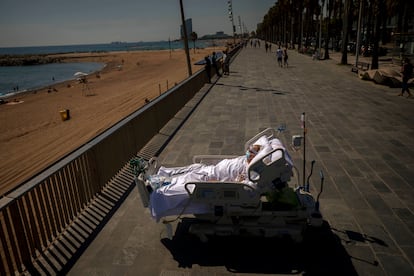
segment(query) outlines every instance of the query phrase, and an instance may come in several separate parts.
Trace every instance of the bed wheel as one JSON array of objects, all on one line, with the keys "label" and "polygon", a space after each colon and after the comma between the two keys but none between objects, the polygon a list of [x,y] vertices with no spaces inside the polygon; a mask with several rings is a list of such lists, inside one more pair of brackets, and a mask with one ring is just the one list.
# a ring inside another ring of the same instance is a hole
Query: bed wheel
[{"label": "bed wheel", "polygon": [[207,243],[208,241],[208,237],[204,234],[197,234],[197,235],[199,239],[202,243]]},{"label": "bed wheel", "polygon": [[303,235],[299,234],[300,235],[292,235],[291,238],[294,243],[298,244],[302,242],[303,240]]}]

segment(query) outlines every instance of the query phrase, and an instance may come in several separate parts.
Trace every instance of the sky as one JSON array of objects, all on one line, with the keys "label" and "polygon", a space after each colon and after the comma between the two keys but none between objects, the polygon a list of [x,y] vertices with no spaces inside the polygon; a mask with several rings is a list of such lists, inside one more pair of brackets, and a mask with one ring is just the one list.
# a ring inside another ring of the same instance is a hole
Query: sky
[{"label": "sky", "polygon": [[[115,41],[130,42],[171,40],[179,38],[181,21],[180,7],[179,0],[34,0],[0,0],[0,47],[41,46],[82,44],[109,43]],[[222,31],[227,34],[232,34],[232,26],[229,18],[227,0],[183,0],[185,18],[192,18],[193,30],[200,37],[207,34],[214,34],[218,31]],[[276,0],[233,0],[232,4],[235,24],[239,33],[239,18],[248,31],[255,31],[258,23],[262,22],[264,16],[270,8],[275,4]]]}]

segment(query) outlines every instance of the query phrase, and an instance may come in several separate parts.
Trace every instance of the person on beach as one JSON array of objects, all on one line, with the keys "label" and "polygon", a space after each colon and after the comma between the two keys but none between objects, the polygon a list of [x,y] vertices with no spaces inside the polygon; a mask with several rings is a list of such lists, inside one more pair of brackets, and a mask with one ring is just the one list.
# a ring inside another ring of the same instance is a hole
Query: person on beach
[{"label": "person on beach", "polygon": [[403,96],[405,92],[405,90],[408,94],[407,98],[408,97],[412,97],[412,95],[408,87],[408,81],[412,76],[413,70],[413,66],[408,58],[404,58],[403,60],[403,64],[401,69],[402,77],[402,89],[400,94],[397,95],[399,96]]},{"label": "person on beach", "polygon": [[208,81],[208,83],[211,83],[211,62],[209,56],[206,56],[205,59],[205,70],[207,75]]},{"label": "person on beach", "polygon": [[220,77],[222,76],[220,72],[219,73],[219,69],[217,61],[216,52],[213,52],[212,55],[211,60],[212,58],[212,66],[213,66],[215,70],[217,75]]},{"label": "person on beach", "polygon": [[278,65],[281,67],[283,67],[282,62],[283,52],[281,48],[279,47],[281,46],[279,46],[276,52]]},{"label": "person on beach", "polygon": [[286,67],[288,67],[288,56],[286,47],[283,51],[283,55],[284,65]]},{"label": "person on beach", "polygon": [[222,66],[223,74],[225,75],[229,75],[229,68],[230,58],[227,53],[227,50],[226,50],[224,51],[223,52],[223,61]]}]

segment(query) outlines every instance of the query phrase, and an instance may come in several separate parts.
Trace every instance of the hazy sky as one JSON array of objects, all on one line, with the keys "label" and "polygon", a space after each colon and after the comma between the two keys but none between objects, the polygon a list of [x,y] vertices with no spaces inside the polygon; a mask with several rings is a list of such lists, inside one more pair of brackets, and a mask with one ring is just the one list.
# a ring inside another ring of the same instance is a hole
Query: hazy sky
[{"label": "hazy sky", "polygon": [[[106,43],[114,41],[124,41],[129,42],[166,40],[179,38],[181,21],[179,0],[32,0],[0,0],[0,47],[29,46]],[[227,34],[232,34],[232,29],[228,14],[227,0],[183,0],[184,10],[186,18],[192,18],[193,29],[200,37],[207,34],[213,34],[219,31],[223,31]],[[261,22],[270,7],[274,5],[277,0],[233,0],[233,12],[237,28],[239,16],[249,32],[256,30],[257,23]]]}]

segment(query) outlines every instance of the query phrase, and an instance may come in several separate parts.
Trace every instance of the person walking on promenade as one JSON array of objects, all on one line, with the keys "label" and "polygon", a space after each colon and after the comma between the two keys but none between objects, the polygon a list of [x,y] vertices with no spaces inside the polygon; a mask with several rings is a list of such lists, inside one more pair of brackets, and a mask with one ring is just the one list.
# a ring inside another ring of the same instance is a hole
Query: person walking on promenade
[{"label": "person walking on promenade", "polygon": [[284,65],[286,67],[288,67],[288,56],[286,47],[283,51],[283,55]]},{"label": "person walking on promenade", "polygon": [[279,66],[281,67],[283,66],[282,63],[283,52],[281,48],[279,47],[281,46],[279,46],[276,52],[277,60]]},{"label": "person walking on promenade", "polygon": [[211,62],[209,56],[206,56],[205,59],[205,70],[207,75],[208,81],[208,83],[211,83]]},{"label": "person walking on promenade", "polygon": [[408,81],[412,76],[413,70],[413,66],[408,58],[404,58],[403,63],[401,70],[402,76],[402,89],[400,94],[397,95],[399,96],[403,96],[405,91],[407,91],[408,95],[407,97],[412,97],[412,95],[408,87]]},{"label": "person walking on promenade", "polygon": [[230,72],[229,68],[230,58],[227,53],[227,50],[223,51],[223,60],[222,67],[223,75],[229,75],[229,70]]},{"label": "person walking on promenade", "polygon": [[220,77],[222,76],[219,71],[219,68],[217,62],[216,53],[214,52],[213,51],[211,59],[212,61],[212,66],[213,66],[215,70],[217,75]]}]

